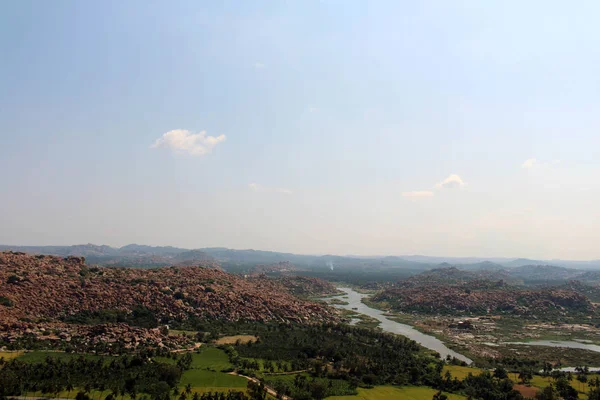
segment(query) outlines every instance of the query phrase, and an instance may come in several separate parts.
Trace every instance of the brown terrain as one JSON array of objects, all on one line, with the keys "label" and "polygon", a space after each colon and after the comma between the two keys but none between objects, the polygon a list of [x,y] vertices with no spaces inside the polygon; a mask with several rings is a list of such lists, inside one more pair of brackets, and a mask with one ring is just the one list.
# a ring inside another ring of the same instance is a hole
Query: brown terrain
[{"label": "brown terrain", "polygon": [[520,315],[544,315],[551,314],[565,315],[569,313],[575,313],[591,315],[595,313],[595,308],[588,298],[571,290],[549,288],[545,289],[529,289],[519,288],[507,285],[503,282],[478,281],[449,284],[408,281],[401,282],[394,287],[386,289],[373,297],[372,302],[385,302],[394,310],[439,314],[463,314],[467,313],[480,314],[494,313]]},{"label": "brown terrain", "polygon": [[[192,317],[204,319],[263,321],[282,321],[304,323],[338,320],[335,311],[325,306],[295,297],[293,292],[316,292],[333,289],[330,284],[314,279],[287,277],[277,280],[264,277],[245,277],[226,273],[216,268],[190,267],[169,267],[154,269],[87,267],[83,257],[32,256],[23,253],[1,252],[0,257],[0,334],[17,334],[26,330],[38,330],[43,335],[40,325],[49,324],[54,328],[67,326],[62,322],[74,316],[109,310],[129,314],[140,307],[151,312],[159,322],[181,321]],[[90,330],[89,326],[77,325],[70,330]],[[136,329],[124,326],[120,329]]]}]

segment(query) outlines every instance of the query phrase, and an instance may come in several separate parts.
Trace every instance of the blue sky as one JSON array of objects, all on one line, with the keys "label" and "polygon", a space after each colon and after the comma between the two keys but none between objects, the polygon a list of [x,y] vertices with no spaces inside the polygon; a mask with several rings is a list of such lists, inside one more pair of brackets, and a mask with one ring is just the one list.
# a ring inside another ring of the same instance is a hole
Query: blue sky
[{"label": "blue sky", "polygon": [[312,253],[530,257],[583,259],[600,258],[600,57],[599,2],[531,1],[527,2],[435,1],[276,1],[230,2],[164,1],[13,1],[0,4],[0,170],[4,171],[0,204],[0,244],[137,243],[191,247],[222,246]]}]

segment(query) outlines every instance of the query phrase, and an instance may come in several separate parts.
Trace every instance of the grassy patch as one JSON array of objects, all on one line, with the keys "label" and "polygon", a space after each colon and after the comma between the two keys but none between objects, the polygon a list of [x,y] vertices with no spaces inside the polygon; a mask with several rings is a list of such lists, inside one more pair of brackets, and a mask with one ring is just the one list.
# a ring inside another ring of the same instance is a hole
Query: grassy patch
[{"label": "grassy patch", "polygon": [[[550,377],[535,375],[529,384],[538,388],[543,388],[549,386],[554,380]],[[583,393],[588,393],[590,389],[587,383],[583,383],[578,381],[575,374],[573,374],[573,379],[570,383],[578,392]],[[517,382],[517,374],[509,373],[510,378]],[[593,377],[593,375],[591,374],[588,376]]]},{"label": "grassy patch", "polygon": [[[431,400],[434,394],[437,393],[437,390],[425,387],[404,387],[382,386],[376,386],[375,388],[369,389],[358,388],[358,395],[342,396],[334,396],[326,398],[329,400],[392,400],[396,399],[401,400]],[[447,394],[449,400],[461,400],[466,399],[466,397],[454,394]]]},{"label": "grassy patch", "polygon": [[[221,387],[198,387],[192,388],[192,392],[194,393],[196,392],[200,394],[204,393],[213,392],[211,393],[220,392],[226,392],[224,393],[231,391],[242,392],[246,393],[247,389],[246,390],[246,386],[242,387],[233,387],[229,389],[230,388]],[[273,399],[273,397],[266,397],[269,399]]]},{"label": "grassy patch", "polygon": [[467,377],[470,372],[473,375],[479,375],[482,371],[481,369],[472,367],[468,367],[452,365],[445,365],[443,368],[442,375],[449,371],[453,378],[456,378],[462,381],[463,379]]},{"label": "grassy patch", "polygon": [[199,369],[192,369],[184,372],[180,382],[180,386],[183,387],[188,384],[195,388],[206,388],[210,387],[227,388],[245,388],[248,382],[245,378],[225,373]]},{"label": "grassy patch", "polygon": [[341,300],[337,298],[334,298],[329,301],[330,306],[331,305],[348,305],[349,303],[349,302],[342,300]]},{"label": "grassy patch", "polygon": [[20,357],[24,353],[21,351],[14,351],[10,352],[0,352],[0,358],[2,358],[5,360],[9,360],[11,359]]},{"label": "grassy patch", "polygon": [[212,347],[202,347],[199,353],[192,353],[192,363],[189,370],[184,372],[178,386],[183,387],[188,384],[192,385],[193,391],[201,393],[213,391],[224,391],[224,387],[238,390],[246,388],[247,384],[247,380],[241,377],[225,373],[221,371],[232,367],[225,352],[220,349]]},{"label": "grassy patch", "polygon": [[157,356],[159,357],[153,357],[152,360],[158,363],[168,364],[172,365],[176,365],[177,364],[177,360],[167,357]]},{"label": "grassy patch", "polygon": [[217,348],[211,347],[202,347],[199,353],[192,353],[192,360],[191,369],[210,369],[215,371],[219,371],[233,367],[229,361],[227,356],[223,350]]},{"label": "grassy patch", "polygon": [[235,335],[233,336],[225,336],[218,339],[215,343],[220,345],[225,344],[235,344],[239,339],[241,343],[255,342],[257,339],[257,337],[252,335]]}]

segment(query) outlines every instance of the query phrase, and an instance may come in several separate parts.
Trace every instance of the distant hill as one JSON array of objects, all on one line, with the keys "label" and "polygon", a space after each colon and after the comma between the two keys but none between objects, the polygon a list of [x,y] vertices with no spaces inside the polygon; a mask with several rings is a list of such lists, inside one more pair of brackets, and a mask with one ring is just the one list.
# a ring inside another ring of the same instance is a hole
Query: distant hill
[{"label": "distant hill", "polygon": [[495,271],[506,270],[506,267],[500,264],[494,262],[488,261],[484,261],[476,263],[462,264],[457,265],[458,268],[465,270],[480,270]]},{"label": "distant hill", "polygon": [[561,281],[574,279],[583,274],[583,271],[562,267],[550,265],[526,265],[518,267],[509,270],[510,275],[522,279],[526,282]]},{"label": "distant hill", "polygon": [[527,265],[553,265],[562,267],[588,270],[593,269],[600,270],[600,260],[587,260],[583,261],[573,260],[562,260],[558,259],[548,260],[539,260],[523,258],[497,257],[489,257],[485,258],[479,257],[444,257],[415,255],[399,256],[406,261],[413,261],[432,265],[446,262],[452,265],[460,266],[485,262],[490,262],[511,268]]},{"label": "distant hill", "polygon": [[543,265],[548,264],[541,261],[522,258],[518,258],[518,259],[503,263],[504,266],[513,268],[525,266],[530,265]]},{"label": "distant hill", "polygon": [[470,282],[483,280],[492,281],[497,281],[512,282],[516,280],[504,270],[482,270],[466,271],[450,265],[446,263],[442,263],[439,267],[410,277],[400,282],[402,284],[420,285],[423,284],[453,284]]},{"label": "distant hill", "polygon": [[600,283],[600,271],[587,271],[578,276],[577,275],[577,280],[584,282],[591,282]]},{"label": "distant hill", "polygon": [[[227,270],[244,273],[256,265],[269,265],[288,262],[304,270],[312,270],[320,273],[327,269],[327,279],[342,280],[342,275],[351,274],[359,281],[369,280],[367,275],[373,274],[373,281],[395,280],[430,269],[446,265],[469,271],[498,271],[510,268],[517,268],[532,265],[549,265],[566,268],[577,268],[591,270],[595,265],[600,272],[600,260],[582,261],[553,260],[552,262],[527,259],[462,257],[433,257],[417,255],[409,256],[368,256],[308,255],[249,249],[238,250],[221,247],[190,249],[167,246],[154,246],[131,244],[118,248],[104,245],[82,244],[70,246],[18,246],[0,245],[0,251],[5,250],[19,251],[31,254],[45,254],[63,257],[72,256],[84,256],[89,264],[136,267],[155,267],[177,265],[187,262],[193,263],[208,261],[220,264]],[[515,276],[518,280],[522,276]]]},{"label": "distant hill", "polygon": [[187,251],[187,249],[180,248],[169,246],[151,246],[134,244],[130,244],[117,249],[118,254],[123,255],[143,255],[147,254],[164,255],[176,255],[183,252]]},{"label": "distant hill", "polygon": [[399,257],[361,258],[330,255],[305,255],[248,249],[244,250],[238,250],[218,247],[214,248],[204,248],[192,250],[168,246],[151,246],[131,244],[118,248],[88,244],[83,245],[65,246],[0,246],[0,251],[5,250],[24,252],[30,254],[39,254],[54,255],[62,257],[73,256],[85,257],[90,264],[102,265],[136,267],[155,267],[177,265],[194,265],[195,263],[209,261],[221,264],[224,268],[239,272],[250,270],[253,265],[271,265],[279,263],[290,263],[304,269],[308,268],[327,269],[338,272],[351,270],[356,271],[376,271],[401,268],[422,271],[431,267],[429,264],[405,260]]}]

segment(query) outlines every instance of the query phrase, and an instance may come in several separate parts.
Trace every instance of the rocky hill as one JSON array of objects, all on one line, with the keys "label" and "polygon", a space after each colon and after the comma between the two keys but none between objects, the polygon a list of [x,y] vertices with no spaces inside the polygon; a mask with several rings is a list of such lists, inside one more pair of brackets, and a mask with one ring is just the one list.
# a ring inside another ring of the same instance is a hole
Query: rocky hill
[{"label": "rocky hill", "polygon": [[552,288],[560,289],[569,290],[583,295],[593,302],[596,303],[600,302],[600,286],[597,282],[593,282],[576,280],[572,280],[567,282],[560,285],[555,286]]},{"label": "rocky hill", "polygon": [[446,284],[441,282],[431,282],[408,280],[380,292],[373,297],[371,301],[382,303],[397,311],[436,314],[465,315],[504,314],[541,317],[576,315],[595,315],[596,309],[587,297],[572,290],[556,288],[528,289],[509,285],[503,281],[496,281],[480,280],[467,282],[463,281]]},{"label": "rocky hill", "polygon": [[400,282],[403,286],[412,285],[416,286],[433,283],[444,284],[453,284],[470,282],[482,280],[497,281],[511,282],[516,280],[505,270],[480,270],[466,271],[444,263],[437,268],[415,275]]},{"label": "rocky hill", "polygon": [[145,310],[158,321],[164,323],[192,318],[232,320],[312,322],[335,320],[336,316],[332,310],[317,304],[299,299],[292,294],[292,290],[281,282],[263,277],[244,278],[238,275],[229,274],[213,268],[193,267],[173,267],[150,269],[88,267],[82,257],[33,256],[21,253],[0,252],[0,300],[0,322],[22,320],[37,321],[41,320],[60,321],[84,319],[91,315],[101,315],[107,312],[122,312],[129,316],[136,310]]},{"label": "rocky hill", "polygon": [[525,265],[510,269],[509,273],[512,276],[521,279],[525,282],[540,282],[563,281],[574,279],[583,274],[584,274],[584,271],[568,268],[550,265]]},{"label": "rocky hill", "polygon": [[210,261],[217,265],[215,258],[200,250],[190,250],[168,246],[150,246],[131,244],[118,248],[102,245],[87,244],[83,245],[63,246],[0,246],[0,251],[15,251],[30,254],[36,254],[53,255],[61,257],[85,257],[88,263],[96,265],[132,267],[141,268],[151,268],[178,265],[196,265],[205,264]]}]

